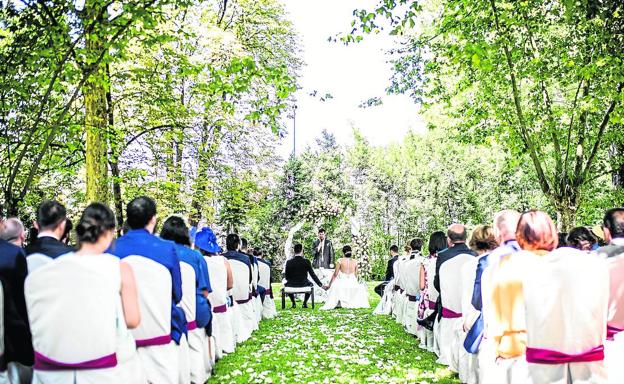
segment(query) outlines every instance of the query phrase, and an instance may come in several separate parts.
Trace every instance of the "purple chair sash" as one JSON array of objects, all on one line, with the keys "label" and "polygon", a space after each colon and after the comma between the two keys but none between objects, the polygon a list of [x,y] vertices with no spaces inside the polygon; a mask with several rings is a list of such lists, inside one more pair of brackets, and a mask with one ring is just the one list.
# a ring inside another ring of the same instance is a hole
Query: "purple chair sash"
[{"label": "purple chair sash", "polygon": [[545,364],[562,364],[576,362],[591,362],[604,360],[604,345],[600,345],[582,353],[570,355],[561,352],[544,349],[526,347],[526,361],[530,363]]},{"label": "purple chair sash", "polygon": [[410,295],[408,294],[407,296],[409,301],[411,302],[415,302],[418,301],[419,297],[420,296],[416,296]]},{"label": "purple chair sash", "polygon": [[136,346],[138,347],[153,346],[161,345],[165,345],[170,343],[172,339],[170,334],[166,335],[165,335],[147,339],[136,340]]},{"label": "purple chair sash", "polygon": [[462,313],[457,313],[447,308],[443,307],[442,310],[442,317],[445,318],[458,318],[462,317]]},{"label": "purple chair sash", "polygon": [[197,323],[196,321],[192,321],[187,323],[187,330],[190,331],[197,329]]},{"label": "purple chair sash", "polygon": [[624,331],[624,329],[619,328],[609,325],[607,325],[607,339],[609,340],[613,340],[615,334]]},{"label": "purple chair sash", "polygon": [[247,299],[240,300],[236,300],[236,303],[241,305],[247,303],[253,298],[253,294],[250,293]]},{"label": "purple chair sash", "polygon": [[428,304],[428,308],[432,310],[435,310],[436,306],[436,302],[428,300],[427,299]]},{"label": "purple chair sash", "polygon": [[393,288],[393,291],[398,291],[402,288],[400,286],[395,284]]},{"label": "purple chair sash", "polygon": [[272,288],[267,288],[265,291],[265,296],[268,295],[269,295],[269,296],[272,300],[274,297],[273,298],[273,293]]},{"label": "purple chair sash", "polygon": [[223,313],[227,312],[227,305],[225,304],[220,306],[214,307],[212,308],[212,312],[215,313]]},{"label": "purple chair sash", "polygon": [[111,368],[117,365],[116,353],[99,358],[78,363],[64,363],[49,358],[35,351],[34,356],[34,369],[44,371],[72,370],[89,369],[96,369]]}]

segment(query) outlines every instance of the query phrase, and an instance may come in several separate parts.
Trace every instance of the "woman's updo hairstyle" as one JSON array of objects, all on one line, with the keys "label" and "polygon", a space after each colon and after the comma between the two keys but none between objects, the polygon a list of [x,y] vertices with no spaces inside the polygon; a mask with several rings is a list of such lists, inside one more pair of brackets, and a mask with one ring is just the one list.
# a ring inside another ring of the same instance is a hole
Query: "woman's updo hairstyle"
[{"label": "woman's updo hairstyle", "polygon": [[115,228],[115,216],[107,205],[100,203],[92,203],[84,210],[80,219],[76,227],[76,234],[80,243],[96,243],[103,234]]},{"label": "woman's updo hairstyle", "polygon": [[352,257],[352,250],[350,246],[349,245],[345,245],[342,249],[342,251],[345,257],[349,258]]}]

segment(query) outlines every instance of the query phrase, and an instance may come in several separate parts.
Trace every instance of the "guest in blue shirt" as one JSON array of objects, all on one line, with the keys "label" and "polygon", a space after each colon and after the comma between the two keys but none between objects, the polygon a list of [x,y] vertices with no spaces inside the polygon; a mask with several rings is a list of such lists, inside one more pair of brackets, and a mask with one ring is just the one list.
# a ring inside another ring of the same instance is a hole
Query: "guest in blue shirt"
[{"label": "guest in blue shirt", "polygon": [[208,326],[212,316],[211,308],[207,297],[212,290],[209,279],[207,265],[202,255],[197,251],[189,248],[190,244],[189,229],[183,219],[177,216],[170,216],[164,223],[160,235],[162,239],[169,240],[175,242],[176,250],[180,260],[192,266],[195,272],[196,280],[196,316],[195,320],[199,329]]},{"label": "guest in blue shirt", "polygon": [[157,222],[155,202],[148,197],[136,197],[128,204],[126,209],[127,223],[130,229],[126,234],[118,239],[111,247],[108,253],[115,255],[122,259],[128,256],[143,256],[161,264],[167,268],[171,274],[172,284],[171,325],[171,337],[178,345],[182,334],[186,332],[186,321],[183,310],[176,305],[182,300],[182,286],[180,268],[180,260],[173,242],[161,239],[153,234]]}]

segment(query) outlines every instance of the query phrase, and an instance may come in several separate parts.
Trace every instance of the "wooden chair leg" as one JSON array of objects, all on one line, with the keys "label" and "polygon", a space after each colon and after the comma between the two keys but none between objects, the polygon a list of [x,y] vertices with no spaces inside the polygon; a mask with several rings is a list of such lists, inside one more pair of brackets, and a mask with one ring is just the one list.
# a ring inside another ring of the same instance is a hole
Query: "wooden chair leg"
[{"label": "wooden chair leg", "polygon": [[311,291],[311,295],[312,309],[316,308],[315,307],[315,297],[314,288],[312,288]]}]

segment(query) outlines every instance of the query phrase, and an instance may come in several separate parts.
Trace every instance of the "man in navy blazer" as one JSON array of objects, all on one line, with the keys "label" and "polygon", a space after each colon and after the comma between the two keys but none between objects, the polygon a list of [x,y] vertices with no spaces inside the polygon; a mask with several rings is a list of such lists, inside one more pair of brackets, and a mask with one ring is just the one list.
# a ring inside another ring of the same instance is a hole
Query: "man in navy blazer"
[{"label": "man in navy blazer", "polygon": [[67,223],[66,210],[64,206],[57,201],[49,200],[41,203],[38,208],[36,224],[39,231],[37,239],[31,242],[26,248],[26,254],[29,255],[37,253],[45,255],[49,257],[54,258],[73,251],[74,249],[60,241],[65,231]]},{"label": "man in navy blazer", "polygon": [[436,266],[434,282],[434,286],[440,293],[440,298],[442,294],[440,288],[439,272],[442,264],[460,254],[468,254],[476,257],[476,253],[469,248],[466,244],[467,234],[466,227],[462,224],[452,224],[447,231],[447,241],[449,246],[446,250],[439,253],[436,262]]},{"label": "man in navy blazer", "polygon": [[0,240],[0,280],[2,285],[4,300],[4,339],[5,353],[0,358],[0,371],[6,371],[8,363],[18,363],[29,368],[34,362],[34,355],[24,295],[24,282],[27,275],[27,266],[25,254],[23,249],[4,240]]}]

